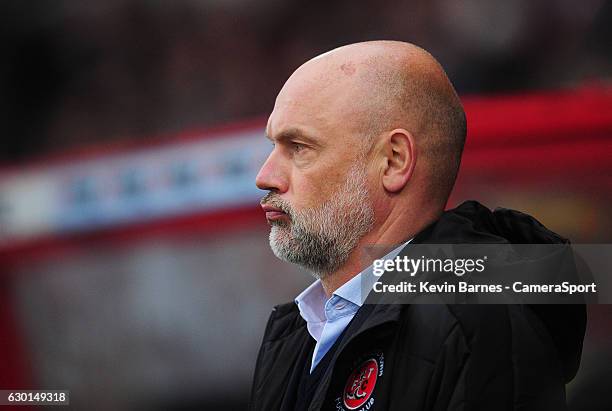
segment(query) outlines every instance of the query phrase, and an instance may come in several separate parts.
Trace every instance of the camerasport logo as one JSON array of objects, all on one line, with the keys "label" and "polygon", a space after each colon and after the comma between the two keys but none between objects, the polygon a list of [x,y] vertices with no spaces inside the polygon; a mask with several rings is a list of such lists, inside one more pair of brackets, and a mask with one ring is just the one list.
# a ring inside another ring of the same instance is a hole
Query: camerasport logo
[{"label": "camerasport logo", "polygon": [[344,387],[341,397],[336,399],[336,410],[353,410],[364,411],[371,410],[374,404],[374,400],[373,393],[377,383],[382,375],[384,370],[384,358],[382,353],[366,357],[367,359],[358,363],[349,375]]}]

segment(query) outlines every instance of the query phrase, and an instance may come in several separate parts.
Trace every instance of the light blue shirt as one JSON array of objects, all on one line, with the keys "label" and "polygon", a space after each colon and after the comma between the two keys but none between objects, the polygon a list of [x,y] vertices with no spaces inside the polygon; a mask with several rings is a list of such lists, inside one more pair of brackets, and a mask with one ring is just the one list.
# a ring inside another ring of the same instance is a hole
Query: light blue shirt
[{"label": "light blue shirt", "polygon": [[[328,300],[320,280],[317,280],[296,297],[295,301],[302,317],[306,321],[309,334],[315,339],[316,343],[313,354],[310,371],[312,371],[333,345],[362,305],[376,279],[372,272],[372,265],[356,275],[336,290]],[[396,257],[405,245],[412,241],[411,240],[399,246],[383,257],[383,259],[392,259]],[[368,282],[368,292],[362,295],[362,279]]]}]

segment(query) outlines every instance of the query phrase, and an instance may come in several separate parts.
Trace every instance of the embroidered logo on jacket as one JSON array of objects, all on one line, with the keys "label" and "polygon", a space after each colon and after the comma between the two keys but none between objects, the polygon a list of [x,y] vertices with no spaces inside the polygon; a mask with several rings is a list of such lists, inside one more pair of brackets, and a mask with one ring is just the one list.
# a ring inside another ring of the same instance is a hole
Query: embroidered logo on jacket
[{"label": "embroidered logo on jacket", "polygon": [[374,402],[373,392],[377,382],[382,375],[384,370],[384,358],[381,352],[374,355],[368,356],[366,360],[357,363],[357,365],[350,374],[347,379],[340,397],[336,399],[336,410],[353,410],[364,411],[372,409]]}]

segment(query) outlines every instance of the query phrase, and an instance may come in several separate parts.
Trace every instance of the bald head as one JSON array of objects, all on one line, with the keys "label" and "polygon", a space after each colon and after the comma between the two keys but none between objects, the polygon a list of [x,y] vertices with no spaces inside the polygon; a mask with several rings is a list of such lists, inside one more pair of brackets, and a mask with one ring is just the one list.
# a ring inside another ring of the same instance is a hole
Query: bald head
[{"label": "bald head", "polygon": [[457,94],[441,66],[428,52],[412,44],[394,41],[374,41],[343,46],[316,57],[299,67],[288,80],[277,98],[277,105],[289,106],[294,105],[307,109],[310,115],[332,127],[343,126],[347,133],[361,139],[366,149],[382,133],[400,128],[410,132],[415,140],[423,172],[428,174],[429,195],[445,203],[456,178],[466,134],[465,114]]}]

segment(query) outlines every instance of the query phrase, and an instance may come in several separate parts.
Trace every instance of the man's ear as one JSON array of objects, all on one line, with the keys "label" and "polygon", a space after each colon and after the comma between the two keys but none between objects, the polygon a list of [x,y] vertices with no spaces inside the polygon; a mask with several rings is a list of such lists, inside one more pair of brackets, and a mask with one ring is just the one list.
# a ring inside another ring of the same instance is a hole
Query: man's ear
[{"label": "man's ear", "polygon": [[382,180],[383,185],[386,190],[393,193],[399,192],[406,186],[412,175],[416,164],[417,152],[415,142],[411,133],[404,129],[395,129],[385,136],[383,148],[383,153],[386,164],[383,171]]}]

